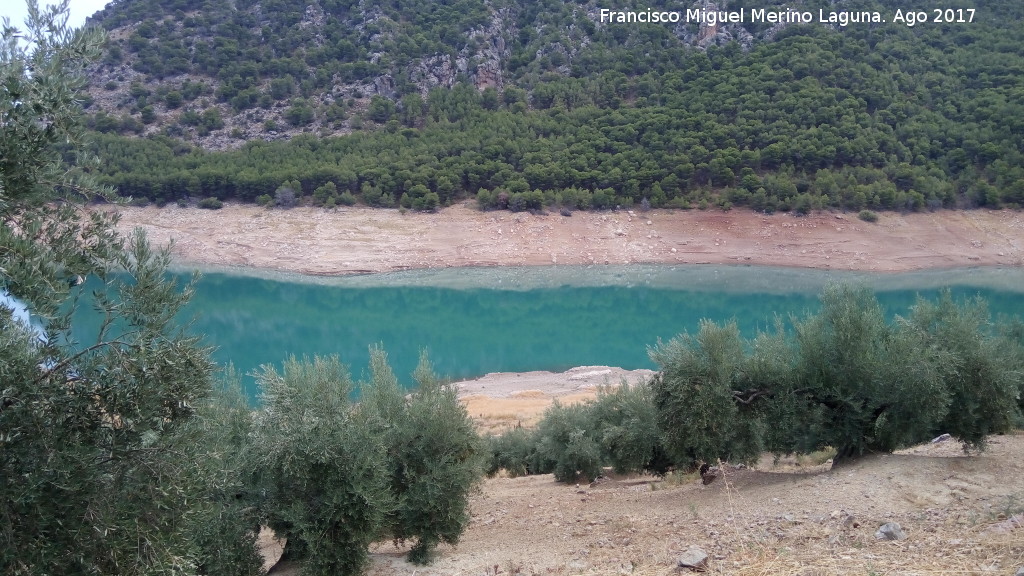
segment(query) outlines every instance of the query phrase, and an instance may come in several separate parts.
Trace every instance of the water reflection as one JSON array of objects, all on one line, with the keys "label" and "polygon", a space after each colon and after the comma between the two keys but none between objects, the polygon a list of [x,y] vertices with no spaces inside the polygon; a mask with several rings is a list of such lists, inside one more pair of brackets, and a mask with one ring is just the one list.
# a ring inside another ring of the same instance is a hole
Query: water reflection
[{"label": "water reflection", "polygon": [[579,365],[598,364],[635,368],[653,367],[646,354],[647,347],[684,331],[695,331],[702,317],[720,321],[735,319],[747,336],[770,327],[774,315],[802,314],[816,309],[819,290],[829,281],[861,282],[873,287],[889,314],[905,313],[918,294],[933,298],[942,286],[950,286],[957,297],[983,295],[995,313],[1018,313],[1024,309],[1024,272],[1020,269],[975,269],[887,275],[755,267],[691,266],[602,266],[427,270],[344,278],[319,278],[278,274],[259,276],[207,271],[188,310],[195,332],[205,334],[218,362],[232,361],[241,373],[249,373],[266,363],[277,364],[288,355],[338,354],[358,378],[367,369],[369,344],[382,343],[389,353],[396,373],[407,381],[422,348],[428,349],[438,372],[460,379],[498,371],[560,370]]}]

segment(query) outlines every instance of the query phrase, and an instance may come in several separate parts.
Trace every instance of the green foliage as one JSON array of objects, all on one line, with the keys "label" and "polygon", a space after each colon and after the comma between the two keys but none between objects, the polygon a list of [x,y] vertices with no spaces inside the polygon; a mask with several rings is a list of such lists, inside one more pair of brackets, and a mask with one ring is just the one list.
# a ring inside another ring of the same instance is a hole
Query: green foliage
[{"label": "green foliage", "polygon": [[714,462],[718,459],[745,462],[756,459],[762,451],[761,435],[747,431],[747,420],[740,417],[741,408],[734,392],[744,386],[746,356],[736,323],[721,326],[704,320],[696,337],[686,334],[653,348],[649,355],[662,369],[653,383],[659,428],[663,431],[666,451],[672,460],[683,465],[701,462]]},{"label": "green foliage", "polygon": [[[238,115],[238,122],[287,122],[300,129],[318,118],[323,126],[361,130],[364,117],[388,129],[329,140],[318,146],[292,141],[185,157],[126,154],[124,148],[148,146],[132,141],[103,146],[105,183],[116,185],[136,176],[148,187],[135,195],[156,198],[167,174],[203,165],[240,188],[246,170],[273,172],[277,180],[341,166],[354,173],[353,195],[366,184],[398,202],[406,192],[407,179],[437,192],[441,205],[502,187],[512,196],[534,190],[566,196],[566,190],[583,191],[589,201],[565,207],[606,209],[640,202],[646,195],[653,207],[749,207],[758,211],[903,210],[1024,205],[1021,98],[1015,98],[1022,58],[1006,40],[1020,36],[1024,25],[1012,0],[993,0],[983,17],[965,27],[917,26],[796,26],[779,35],[756,23],[744,26],[754,39],[748,49],[730,41],[703,51],[666,27],[595,26],[591,12],[548,3],[513,2],[502,8],[477,0],[373,7],[373,24],[363,24],[366,7],[328,1],[314,23],[304,18],[305,4],[284,0],[262,6],[259,26],[250,11],[209,2],[184,20],[165,2],[114,3],[99,16],[103,27],[136,26],[125,46],[111,45],[111,61],[123,60],[149,77],[132,92],[140,111],[147,92],[179,93],[186,103],[210,91],[239,111],[260,104],[283,119]],[[466,77],[482,71],[469,68],[449,87],[428,87],[424,75],[456,52],[481,65],[499,39],[509,54],[498,61],[504,89],[479,91]],[[366,111],[347,120],[340,93],[348,92],[351,108],[366,82],[387,77],[394,82],[369,98]],[[136,132],[142,125],[109,108],[93,117],[95,129],[111,134]],[[202,135],[218,128],[184,113],[181,120]],[[892,11],[894,0],[865,0],[860,8]],[[205,80],[178,83],[172,76],[183,69]],[[792,9],[815,10],[818,2],[794,0]],[[775,7],[768,0],[749,0],[743,7]],[[503,22],[498,37],[487,27],[497,17]],[[512,197],[512,209],[528,209],[521,197]],[[291,98],[291,108],[270,107]],[[259,194],[238,195],[249,202]]]},{"label": "green foliage", "polygon": [[546,410],[536,432],[537,473],[553,473],[557,481],[566,482],[588,481],[598,477],[601,473],[602,458],[599,440],[587,407],[579,404],[564,406],[556,401],[551,407]]},{"label": "green foliage", "polygon": [[334,182],[326,182],[326,183],[316,188],[313,193],[313,204],[323,206],[330,198],[337,198],[338,190]]},{"label": "green foliage", "polygon": [[623,382],[619,386],[600,389],[596,400],[568,406],[556,404],[546,411],[537,428],[531,431],[517,428],[487,439],[490,457],[486,467],[487,474],[493,476],[503,469],[512,477],[528,474],[553,473],[557,480],[567,482],[596,478],[608,464],[618,473],[633,473],[645,471],[660,474],[667,472],[671,464],[662,441],[662,432],[659,427],[653,386],[644,380],[633,385]]},{"label": "green foliage", "polygon": [[654,388],[649,382],[640,382],[633,385],[623,382],[617,387],[600,389],[597,400],[591,407],[591,416],[600,435],[600,440],[604,456],[603,461],[612,466],[616,473],[634,473],[646,471],[662,474],[667,471],[668,463],[662,441],[662,434],[658,424],[658,415],[655,403]]},{"label": "green foliage", "polygon": [[200,491],[199,496],[189,503],[188,532],[197,551],[196,563],[199,574],[235,576],[254,576],[262,573],[263,560],[256,547],[256,528],[260,523],[258,512],[259,499],[254,492],[252,464],[255,458],[252,436],[252,411],[243,393],[240,380],[230,364],[211,396],[197,406],[197,417],[176,440],[179,450],[189,455]]},{"label": "green foliage", "polygon": [[653,350],[651,357],[663,367],[655,386],[660,423],[669,453],[678,464],[725,459],[741,460],[755,457],[762,447],[778,453],[808,453],[830,446],[836,448],[836,463],[871,452],[889,452],[927,439],[941,432],[949,432],[968,446],[982,447],[986,435],[1009,430],[1018,414],[1017,402],[1024,365],[1018,343],[991,327],[982,304],[956,305],[947,292],[938,303],[918,301],[910,318],[887,323],[876,300],[867,288],[828,286],[823,293],[821,312],[794,321],[794,338],[787,339],[780,320],[775,334],[763,334],[748,344],[740,340],[734,326],[703,323],[697,338],[685,335]]},{"label": "green foliage", "polygon": [[480,445],[472,424],[453,387],[437,379],[424,356],[414,376],[418,386],[409,396],[400,388],[382,349],[372,348],[370,381],[362,384],[363,403],[356,405],[349,400],[354,386],[346,370],[336,358],[286,361],[281,375],[273,367],[264,367],[258,378],[265,402],[254,423],[254,465],[260,477],[255,488],[267,495],[263,507],[271,527],[288,538],[287,557],[302,559],[305,574],[357,574],[366,563],[368,544],[385,536],[399,541],[415,539],[409,560],[420,564],[429,561],[438,543],[456,544],[469,521],[468,496],[481,474]]},{"label": "green foliage", "polygon": [[395,108],[394,103],[390,100],[376,95],[371,98],[368,111],[370,119],[377,123],[382,124],[390,120],[395,112]]},{"label": "green foliage", "polygon": [[224,127],[224,122],[218,109],[212,107],[203,111],[198,125],[208,131],[212,131],[220,129]]},{"label": "green foliage", "polygon": [[371,380],[363,389],[363,407],[372,426],[386,447],[391,493],[398,503],[387,520],[387,529],[396,540],[416,539],[409,555],[409,560],[420,565],[429,561],[438,543],[456,544],[469,522],[468,498],[471,489],[481,475],[481,445],[465,408],[458,400],[455,388],[437,378],[425,354],[413,375],[418,387],[406,398],[388,364],[385,353],[380,348],[371,348]]},{"label": "green foliage", "polygon": [[204,198],[198,203],[198,207],[202,209],[206,209],[215,210],[223,208],[223,202],[216,198]]},{"label": "green foliage", "polygon": [[943,377],[952,360],[947,353],[926,344],[921,333],[902,323],[887,325],[880,307],[868,289],[845,286],[830,286],[823,292],[821,313],[796,322],[797,356],[795,385],[801,397],[812,409],[794,446],[803,453],[831,445],[837,449],[836,461],[870,452],[888,452],[926,439],[946,414],[952,400]]},{"label": "green foliage", "polygon": [[[79,212],[77,197],[112,197],[111,192],[98,186],[95,180],[73,165],[89,165],[89,157],[79,153],[84,134],[77,97],[84,84],[84,68],[99,52],[102,37],[95,32],[70,31],[56,23],[57,11],[49,8],[44,14],[32,3],[25,40],[33,42],[31,49],[19,41],[18,28],[4,28],[0,49],[0,83],[8,97],[0,99],[0,117],[5,125],[0,133],[0,231],[2,288],[27,302],[37,315],[52,319],[59,302],[68,294],[66,277],[90,274],[104,268],[120,248],[112,232],[113,217]],[[68,144],[69,167],[57,147]]]},{"label": "green foliage", "polygon": [[68,332],[54,330],[66,321],[58,318],[48,323],[46,341],[15,323],[5,308],[0,315],[0,371],[4,383],[0,430],[4,457],[0,465],[4,481],[0,487],[0,525],[3,538],[0,566],[7,574],[70,573],[144,574],[193,570],[194,561],[188,514],[199,488],[191,462],[177,449],[180,432],[195,418],[195,407],[208,392],[213,369],[208,350],[171,323],[190,294],[163,279],[170,255],[152,252],[140,234],[116,260],[133,282],[108,281],[96,298],[104,322],[94,342],[68,345]]},{"label": "green foliage", "polygon": [[986,304],[980,298],[959,305],[954,302],[949,291],[945,291],[935,303],[919,299],[907,321],[912,330],[923,332],[924,345],[938,349],[948,355],[943,372],[946,393],[950,395],[950,407],[945,416],[932,430],[949,433],[969,446],[983,448],[988,435],[1006,431],[1014,425],[1015,400],[1021,402],[1021,392],[1024,388],[1024,359],[1020,341],[998,331],[991,323]]},{"label": "green foliage", "polygon": [[[208,350],[172,322],[192,293],[164,280],[169,253],[152,251],[141,232],[127,244],[114,232],[114,219],[81,210],[81,199],[107,195],[85,173],[81,155],[82,131],[78,101],[85,65],[96,56],[103,39],[95,32],[69,31],[62,23],[68,2],[42,11],[31,1],[26,33],[4,26],[0,48],[0,83],[8,96],[0,100],[0,197],[0,282],[3,290],[23,300],[42,326],[41,333],[14,320],[9,308],[0,306],[0,478],[0,572],[6,574],[124,574],[193,573],[203,561],[189,508],[204,488],[192,457],[181,450],[181,440],[196,418],[195,408],[209,391],[213,367]],[[78,278],[93,275],[102,282],[95,295],[99,330],[83,343],[72,340],[70,323],[79,297]],[[127,274],[113,279],[109,273],[120,268]]]},{"label": "green foliage", "polygon": [[764,452],[810,454],[829,449],[836,465],[871,452],[890,452],[949,432],[968,448],[983,448],[987,437],[1019,426],[1024,386],[1024,326],[1020,320],[991,322],[982,300],[955,303],[947,290],[937,301],[918,300],[909,317],[887,322],[871,291],[860,286],[830,285],[822,292],[820,312],[791,320],[791,329],[778,317],[773,330],[743,340],[734,322],[719,324],[703,320],[696,335],[683,334],[650,350],[650,356],[662,369],[651,381],[600,390],[597,400],[570,406],[552,405],[534,431],[518,429],[488,439],[488,475],[505,470],[512,476],[552,472],[559,481],[569,482],[595,477],[605,465],[623,473],[645,471],[662,474],[674,467],[685,469],[717,461],[752,462]]},{"label": "green foliage", "polygon": [[486,437],[487,453],[490,455],[484,470],[489,478],[498,474],[501,470],[505,470],[510,477],[518,477],[538,472],[531,467],[535,457],[535,448],[536,442],[533,431],[518,427],[498,435],[493,435]]},{"label": "green foliage", "polygon": [[288,110],[284,113],[284,117],[293,127],[301,127],[309,125],[313,122],[315,115],[313,108],[303,99],[296,99]]},{"label": "green foliage", "polygon": [[357,202],[356,198],[350,191],[346,191],[338,196],[338,203],[345,206],[354,206]]},{"label": "green foliage", "polygon": [[863,210],[858,214],[858,218],[866,222],[872,223],[877,222],[878,218],[877,214],[869,210]]},{"label": "green foliage", "polygon": [[179,108],[184,102],[184,98],[181,93],[182,92],[172,90],[168,92],[165,96],[165,103],[168,109],[172,109],[171,110]]},{"label": "green foliage", "polygon": [[288,538],[286,554],[291,558],[303,559],[303,573],[318,575],[351,575],[360,573],[367,561],[367,548],[380,534],[396,503],[389,489],[390,480],[385,447],[371,429],[370,422],[356,410],[350,400],[353,384],[347,371],[335,357],[300,361],[292,357],[285,362],[281,373],[266,365],[256,377],[262,392],[263,409],[257,413],[254,431],[258,467],[263,476],[262,485],[266,495],[265,509],[269,525],[278,533]]}]

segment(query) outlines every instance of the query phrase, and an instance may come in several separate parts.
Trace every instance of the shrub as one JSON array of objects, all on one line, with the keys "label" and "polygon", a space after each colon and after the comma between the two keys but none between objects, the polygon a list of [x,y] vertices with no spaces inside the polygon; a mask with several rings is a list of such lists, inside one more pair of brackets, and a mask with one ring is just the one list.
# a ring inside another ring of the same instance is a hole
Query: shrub
[{"label": "shrub", "polygon": [[296,99],[291,107],[286,110],[283,115],[286,121],[295,127],[300,127],[308,125],[313,122],[315,115],[313,108],[307,104],[305,100],[300,99]]},{"label": "shrub", "polygon": [[985,302],[978,298],[960,305],[955,304],[949,291],[945,290],[935,303],[919,298],[908,321],[913,330],[924,333],[923,346],[933,347],[948,354],[947,367],[942,373],[946,390],[950,397],[950,407],[945,416],[930,432],[937,433],[949,433],[969,446],[982,449],[988,435],[1007,431],[1013,427],[1016,419],[1015,412],[1018,396],[1024,389],[1024,359],[1020,343],[993,328]]},{"label": "shrub", "polygon": [[434,212],[439,207],[440,201],[438,194],[432,191],[427,193],[421,198],[419,198],[414,201],[414,208],[421,211]]},{"label": "shrub", "polygon": [[492,192],[486,189],[482,189],[477,192],[476,199],[478,209],[482,211],[492,210],[492,209],[496,208],[496,195]]},{"label": "shrub", "polygon": [[944,385],[944,373],[951,365],[949,355],[927,344],[923,334],[906,323],[889,326],[878,302],[867,288],[834,285],[826,288],[821,297],[822,307],[819,313],[796,322],[796,359],[792,389],[784,393],[794,402],[812,407],[791,431],[794,450],[807,453],[832,445],[837,450],[834,464],[870,452],[887,452],[928,438],[949,408],[950,396]]},{"label": "shrub", "polygon": [[165,96],[165,102],[168,109],[177,109],[184,103],[184,99],[181,93],[177,91],[169,91]]},{"label": "shrub", "polygon": [[280,186],[275,192],[274,202],[278,206],[285,208],[289,208],[294,207],[297,203],[297,199],[295,190],[289,186]]},{"label": "shrub", "polygon": [[536,456],[535,449],[536,442],[533,432],[520,427],[507,431],[500,435],[486,437],[488,460],[485,467],[485,472],[489,477],[493,477],[504,469],[510,477],[517,477],[535,473],[532,464]]},{"label": "shrub", "polygon": [[588,407],[584,405],[574,405],[564,406],[556,402],[546,410],[536,432],[536,468],[538,473],[553,473],[556,480],[563,482],[572,482],[595,479],[601,472],[601,449],[592,426]]},{"label": "shrub", "polygon": [[658,426],[653,387],[647,382],[640,382],[633,385],[623,382],[617,388],[600,388],[596,402],[591,405],[590,410],[602,449],[604,463],[609,463],[617,473],[630,473],[648,471],[663,475],[669,467],[661,440],[661,431]]},{"label": "shrub", "polygon": [[[3,438],[3,456],[0,460],[0,568],[4,574],[117,574],[132,575],[187,572],[193,545],[186,529],[194,500],[201,487],[194,472],[194,460],[181,452],[181,434],[195,417],[194,408],[209,391],[213,366],[207,349],[172,323],[191,291],[164,279],[169,255],[150,251],[143,235],[138,233],[125,250],[113,234],[115,245],[99,274],[122,267],[131,284],[111,276],[97,289],[95,323],[112,322],[114,335],[101,328],[94,346],[78,351],[49,326],[47,340],[14,318],[9,308],[0,307],[0,370],[3,386],[0,432]],[[63,261],[47,259],[69,244],[53,246],[38,259],[22,244],[17,257],[30,257],[35,285],[15,284],[39,312],[47,303],[26,288],[40,289],[47,299],[57,290],[45,275],[44,264],[67,274]],[[74,254],[98,255],[85,241],[96,241],[86,227],[66,236],[80,243]],[[75,304],[67,297],[67,318],[51,316],[52,323],[69,322]],[[12,279],[4,265],[4,281]]]},{"label": "shrub", "polygon": [[981,304],[956,306],[946,292],[938,303],[917,302],[909,319],[888,323],[876,299],[866,288],[834,285],[824,289],[821,312],[794,321],[794,338],[788,340],[779,320],[775,334],[761,334],[751,343],[742,343],[733,324],[721,326],[704,321],[696,338],[684,335],[654,349],[650,355],[663,368],[655,383],[656,404],[668,454],[680,465],[720,459],[749,460],[764,447],[776,453],[807,453],[835,446],[834,465],[870,452],[890,452],[947,431],[969,446],[982,447],[986,435],[1010,429],[1019,413],[1016,399],[1021,386],[1023,357],[1019,343],[992,329]]},{"label": "shrub", "polygon": [[436,377],[425,354],[413,375],[418,387],[409,396],[405,396],[387,362],[386,354],[380,348],[371,348],[371,380],[364,388],[364,408],[371,426],[385,446],[391,493],[398,503],[386,520],[388,532],[398,541],[417,539],[408,556],[411,562],[421,565],[429,561],[438,543],[456,544],[469,522],[468,495],[481,473],[481,445],[465,408],[458,400],[455,388]]},{"label": "shrub", "polygon": [[326,202],[328,198],[335,197],[337,196],[337,187],[334,182],[328,181],[314,190],[313,195],[313,205],[323,206]]},{"label": "shrub", "polygon": [[869,210],[863,210],[858,213],[858,218],[866,222],[872,223],[877,222],[878,218],[877,214]]},{"label": "shrub", "polygon": [[179,440],[181,452],[188,453],[193,464],[191,468],[203,489],[191,504],[187,531],[197,551],[197,566],[201,574],[236,576],[255,576],[262,573],[262,560],[256,546],[257,531],[260,521],[257,507],[259,503],[252,483],[250,462],[253,457],[251,408],[243,394],[240,380],[230,364],[213,395],[198,406],[196,419]]},{"label": "shrub", "polygon": [[255,201],[256,201],[257,205],[264,207],[271,206],[274,202],[274,198],[268,194],[264,194],[256,197]]},{"label": "shrub", "polygon": [[336,357],[300,361],[292,357],[285,362],[281,373],[266,365],[257,376],[265,407],[257,413],[254,432],[258,468],[262,475],[262,488],[266,494],[265,508],[269,526],[287,538],[285,557],[303,560],[303,574],[347,576],[359,574],[366,564],[368,547],[381,533],[387,518],[395,509],[395,501],[389,489],[390,478],[385,447],[350,401],[353,385],[348,373]]},{"label": "shrub", "polygon": [[759,455],[763,447],[760,434],[747,434],[734,393],[743,374],[744,346],[735,322],[719,325],[704,319],[696,336],[684,334],[664,344],[660,343],[649,352],[652,359],[662,370],[652,382],[659,427],[663,432],[666,451],[673,461],[679,465],[690,466],[700,462],[713,462],[719,460],[751,461]]},{"label": "shrub", "polygon": [[354,206],[357,202],[356,198],[350,191],[344,191],[338,198],[338,203],[339,203],[345,206]]},{"label": "shrub", "polygon": [[198,204],[198,207],[202,209],[209,209],[214,210],[223,208],[223,202],[217,198],[211,197],[202,199]]}]

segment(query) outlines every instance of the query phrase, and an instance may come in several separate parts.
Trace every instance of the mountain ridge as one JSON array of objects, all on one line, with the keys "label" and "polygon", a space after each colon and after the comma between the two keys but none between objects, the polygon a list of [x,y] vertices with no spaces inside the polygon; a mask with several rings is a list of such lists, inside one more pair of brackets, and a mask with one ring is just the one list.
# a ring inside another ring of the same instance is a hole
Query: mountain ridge
[{"label": "mountain ridge", "polygon": [[[482,208],[539,209],[550,207],[601,209],[639,205],[684,208],[748,206],[759,211],[833,208],[895,210],[1024,206],[1024,48],[1013,39],[1024,33],[1024,5],[1008,0],[990,1],[971,21],[795,24],[767,23],[628,25],[594,22],[605,1],[520,3],[514,0],[390,1],[236,1],[233,8],[190,0],[134,0],[113,5],[96,21],[112,30],[109,55],[96,66],[89,109],[106,182],[142,202],[190,202],[206,197],[275,203],[278,190],[294,190],[300,202],[321,206],[358,203],[429,210],[473,197]],[[660,7],[743,10],[758,7],[875,11],[891,20],[898,10],[924,8],[924,4],[869,0],[732,1],[718,4],[704,1]],[[629,1],[618,9],[646,9]],[[132,20],[151,6],[152,17]]]}]

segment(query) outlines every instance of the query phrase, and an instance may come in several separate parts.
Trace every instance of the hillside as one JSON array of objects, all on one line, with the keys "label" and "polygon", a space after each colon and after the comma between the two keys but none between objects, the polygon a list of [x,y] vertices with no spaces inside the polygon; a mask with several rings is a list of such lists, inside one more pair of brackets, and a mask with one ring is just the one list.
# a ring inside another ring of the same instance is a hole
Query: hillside
[{"label": "hillside", "polygon": [[[134,0],[112,4],[94,20],[111,32],[107,56],[93,68],[88,109],[104,180],[138,203],[188,202],[209,197],[280,203],[279,190],[290,190],[300,203],[327,207],[356,204],[430,210],[466,198],[477,198],[481,207],[538,210],[547,207],[602,209],[643,204],[680,208],[748,206],[759,211],[808,211],[819,208],[905,210],[1024,205],[1024,50],[1016,39],[1024,32],[1024,6],[1013,0],[997,0],[939,23],[921,2],[792,0],[735,0],[664,6],[675,13],[718,10],[746,13],[747,22],[652,24],[601,22],[605,4],[467,0],[440,2],[239,1],[234,3]],[[809,24],[749,22],[753,10],[795,8],[813,18]],[[886,22],[819,22],[821,14],[869,15]],[[915,6],[926,12],[924,22],[893,21]]]},{"label": "hillside", "polygon": [[[869,457],[836,471],[804,458],[775,463],[767,456],[754,469],[728,469],[724,478],[704,487],[696,474],[660,480],[652,477],[617,477],[582,486],[555,483],[550,475],[488,479],[471,502],[473,518],[458,547],[443,547],[437,561],[428,567],[410,565],[390,542],[377,545],[369,574],[380,576],[407,574],[442,576],[469,574],[506,575],[583,574],[660,576],[692,573],[676,568],[677,560],[693,545],[709,553],[708,574],[748,575],[993,574],[1011,575],[1024,566],[1024,526],[1023,485],[1024,437],[1020,433],[992,438],[988,452],[966,456],[955,441],[922,445],[893,454]],[[887,522],[898,522],[908,538],[900,541],[877,540],[874,531]],[[298,575],[298,568],[282,562],[270,574]]]}]

